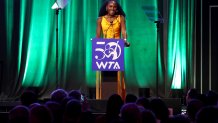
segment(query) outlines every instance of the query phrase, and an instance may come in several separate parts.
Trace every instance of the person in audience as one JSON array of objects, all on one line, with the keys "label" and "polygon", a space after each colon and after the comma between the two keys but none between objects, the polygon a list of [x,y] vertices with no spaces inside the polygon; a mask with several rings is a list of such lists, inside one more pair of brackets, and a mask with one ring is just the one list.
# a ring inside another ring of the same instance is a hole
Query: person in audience
[{"label": "person in audience", "polygon": [[75,99],[71,99],[70,102],[69,100],[65,108],[63,116],[63,123],[80,123],[80,120],[82,111],[82,107],[81,102]]},{"label": "person in audience", "polygon": [[36,95],[33,91],[29,90],[24,91],[21,95],[20,100],[21,100],[21,104],[27,106],[27,108],[30,104],[38,102],[37,101],[37,93]]},{"label": "person in audience", "polygon": [[135,103],[127,103],[123,105],[120,112],[121,113],[121,117],[124,121],[126,123],[140,123],[141,121],[141,116],[140,111],[138,107]]},{"label": "person in audience", "polygon": [[90,111],[89,107],[90,109],[88,102],[88,101],[85,95],[83,94],[78,90],[71,90],[69,93],[69,97],[73,98],[81,102],[82,106],[82,111],[85,112],[89,112]]},{"label": "person in audience", "polygon": [[135,103],[137,100],[137,96],[133,94],[130,94],[130,93],[126,95],[125,99],[125,103]]},{"label": "person in audience", "polygon": [[199,94],[198,100],[199,98],[200,102],[201,100],[204,105],[205,107],[207,104],[207,98],[205,94]]},{"label": "person in audience", "polygon": [[201,108],[196,115],[196,122],[194,123],[218,123],[218,107],[214,106],[206,106],[202,108]]},{"label": "person in audience", "polygon": [[120,95],[116,94],[114,94],[110,96],[107,102],[106,113],[105,115],[100,116],[96,118],[96,123],[111,123],[113,120],[113,122],[121,120],[120,119],[119,115],[120,111],[120,110],[124,102],[123,101]]},{"label": "person in audience", "polygon": [[191,123],[188,117],[184,115],[178,114],[179,115],[175,115],[169,118],[168,123]]},{"label": "person in audience", "polygon": [[36,106],[40,106],[42,104],[38,103],[31,103],[33,104],[29,105],[29,109],[30,109]]},{"label": "person in audience", "polygon": [[197,99],[199,96],[199,94],[196,89],[192,88],[190,89],[189,89],[186,95],[186,99],[185,97],[186,101],[186,106],[190,100],[193,99]]},{"label": "person in audience", "polygon": [[205,94],[206,96],[206,105],[213,105],[211,106],[216,105],[217,105],[218,97],[217,93],[211,90],[209,91]]},{"label": "person in audience", "polygon": [[150,110],[146,109],[142,111],[141,114],[142,122],[140,123],[156,123],[156,118],[155,114]]},{"label": "person in audience", "polygon": [[63,89],[57,89],[53,91],[50,96],[51,98],[51,100],[56,102],[61,103],[64,98],[68,96],[68,93]]},{"label": "person in audience", "polygon": [[81,97],[82,95],[80,91],[78,90],[71,90],[69,93],[69,97],[71,97],[78,100],[79,101],[81,101]]},{"label": "person in audience", "polygon": [[29,112],[30,112],[28,107],[27,107],[23,105],[19,105],[13,108],[13,109],[9,111],[9,113],[8,117],[9,123],[29,123]]},{"label": "person in audience", "polygon": [[145,97],[141,97],[137,99],[136,104],[140,106],[142,106],[146,109],[150,109],[150,104],[149,100]]},{"label": "person in audience", "polygon": [[191,122],[192,123],[196,122],[195,121],[195,117],[198,111],[204,106],[203,102],[197,99],[193,99],[189,101],[187,105],[187,115]]},{"label": "person in audience", "polygon": [[66,97],[62,100],[61,105],[61,106],[64,110],[68,102],[69,101],[73,99],[74,99],[74,98],[67,96],[69,97]]},{"label": "person in audience", "polygon": [[167,122],[169,118],[169,111],[167,106],[165,102],[159,98],[155,98],[151,100],[150,103],[151,109],[154,113],[156,117],[158,122],[163,123],[167,123]]},{"label": "person in audience", "polygon": [[45,104],[46,108],[47,106],[48,108],[51,112],[52,118],[53,116],[53,122],[51,123],[62,123],[62,120],[64,108],[62,107],[60,103],[52,101],[47,101]]},{"label": "person in audience", "polygon": [[37,105],[33,106],[31,109],[30,107],[30,112],[29,123],[52,123],[53,120],[52,115],[49,109],[44,105]]}]

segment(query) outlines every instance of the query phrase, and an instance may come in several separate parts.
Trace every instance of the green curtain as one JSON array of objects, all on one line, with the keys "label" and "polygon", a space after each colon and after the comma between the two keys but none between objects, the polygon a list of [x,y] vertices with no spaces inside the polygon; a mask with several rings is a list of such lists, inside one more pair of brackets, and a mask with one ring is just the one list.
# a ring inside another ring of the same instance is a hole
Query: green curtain
[{"label": "green curtain", "polygon": [[167,58],[167,80],[169,83],[171,87],[171,89],[182,89],[187,87],[188,85],[187,84],[192,82],[193,78],[193,73],[192,75],[193,67],[193,53],[194,29],[194,18],[195,20],[194,11],[194,5],[195,1],[191,0],[169,0],[169,5],[168,12],[169,18],[168,27]]},{"label": "green curtain", "polygon": [[[67,90],[76,89],[80,89],[86,92],[88,87],[95,87],[95,73],[91,68],[91,38],[95,37],[96,23],[98,12],[104,0],[70,0],[68,4],[64,9],[59,11],[58,18],[58,34],[59,38],[58,47],[58,73],[59,83],[56,83],[56,12],[50,8],[56,0],[45,1],[31,0],[3,0],[1,10],[1,31],[5,33],[1,37],[1,48],[4,48],[4,52],[1,55],[4,63],[4,75],[3,84],[1,84],[1,91],[6,95],[12,96],[26,87],[37,87],[42,88],[42,96],[56,88],[56,85]],[[134,92],[134,88],[151,88],[152,94],[156,86],[156,48],[157,38],[156,26],[146,13],[145,6],[149,6],[154,11],[158,11],[158,0],[118,0],[126,14],[126,22],[127,26],[128,40],[131,44],[131,47],[125,49],[125,76],[128,93]],[[187,72],[191,59],[193,23],[193,2],[186,0],[184,2],[171,0],[169,3],[168,50],[167,55],[168,67],[167,71],[168,78],[168,82],[172,83],[172,87],[185,87],[183,86],[173,86],[175,85],[186,82]],[[157,14],[153,14],[155,19],[158,17]],[[164,78],[160,80],[163,84]]]}]

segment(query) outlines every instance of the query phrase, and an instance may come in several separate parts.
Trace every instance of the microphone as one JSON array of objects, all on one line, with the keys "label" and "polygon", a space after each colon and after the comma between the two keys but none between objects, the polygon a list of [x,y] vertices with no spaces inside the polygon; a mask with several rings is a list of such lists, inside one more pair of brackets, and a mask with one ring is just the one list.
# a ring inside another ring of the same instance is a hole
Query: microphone
[{"label": "microphone", "polygon": [[126,42],[124,43],[125,47],[130,47],[130,43],[128,42]]},{"label": "microphone", "polygon": [[124,43],[125,47],[129,47],[130,45],[130,43],[126,40],[128,39],[124,39]]}]

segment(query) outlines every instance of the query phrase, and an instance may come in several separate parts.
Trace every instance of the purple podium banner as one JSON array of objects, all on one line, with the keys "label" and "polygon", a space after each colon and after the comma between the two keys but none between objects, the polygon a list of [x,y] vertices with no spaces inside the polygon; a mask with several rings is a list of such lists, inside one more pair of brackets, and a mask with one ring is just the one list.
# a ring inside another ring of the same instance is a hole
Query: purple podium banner
[{"label": "purple podium banner", "polygon": [[124,71],[124,40],[122,39],[109,39],[96,38],[92,39],[92,70],[99,71]]}]

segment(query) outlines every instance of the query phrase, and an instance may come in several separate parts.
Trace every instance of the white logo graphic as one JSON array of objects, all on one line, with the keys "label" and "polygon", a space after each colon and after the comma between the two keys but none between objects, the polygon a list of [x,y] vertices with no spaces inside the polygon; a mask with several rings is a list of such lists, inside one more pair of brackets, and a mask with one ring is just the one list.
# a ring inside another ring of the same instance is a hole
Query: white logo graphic
[{"label": "white logo graphic", "polygon": [[[104,49],[102,48],[96,48],[95,51],[97,52],[101,52],[99,53],[95,56],[95,59],[100,60],[104,59],[105,57],[108,58],[112,57],[112,60],[115,60],[119,58],[121,54],[122,50],[121,52],[121,48],[119,44],[118,45],[119,41],[115,42],[110,42],[105,45]],[[99,45],[103,45],[106,43],[104,42],[96,42],[98,46]]]}]

